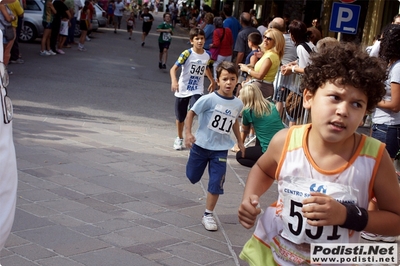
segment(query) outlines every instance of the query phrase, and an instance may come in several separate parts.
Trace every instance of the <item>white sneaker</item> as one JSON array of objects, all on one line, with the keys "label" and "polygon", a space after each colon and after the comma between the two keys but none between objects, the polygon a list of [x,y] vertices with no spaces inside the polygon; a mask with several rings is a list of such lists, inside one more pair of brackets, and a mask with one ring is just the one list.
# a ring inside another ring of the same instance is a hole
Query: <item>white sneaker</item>
[{"label": "white sneaker", "polygon": [[392,243],[396,242],[397,238],[396,236],[385,236],[377,234],[370,233],[363,231],[361,233],[361,237],[364,239],[371,241],[380,241],[390,243]]},{"label": "white sneaker", "polygon": [[202,223],[206,230],[211,231],[216,231],[218,228],[214,217],[213,214],[209,214],[207,215],[202,217]]},{"label": "white sneaker", "polygon": [[86,37],[86,41],[91,41],[91,40],[87,35]]},{"label": "white sneaker", "polygon": [[176,150],[182,150],[183,148],[183,139],[181,139],[178,137],[177,137],[174,142],[173,148]]},{"label": "white sneaker", "polygon": [[46,51],[50,54],[48,55],[56,55],[58,54],[54,52],[51,50]]},{"label": "white sneaker", "polygon": [[43,56],[48,56],[51,54],[47,52],[49,51],[43,50],[45,51],[40,51],[40,55]]}]

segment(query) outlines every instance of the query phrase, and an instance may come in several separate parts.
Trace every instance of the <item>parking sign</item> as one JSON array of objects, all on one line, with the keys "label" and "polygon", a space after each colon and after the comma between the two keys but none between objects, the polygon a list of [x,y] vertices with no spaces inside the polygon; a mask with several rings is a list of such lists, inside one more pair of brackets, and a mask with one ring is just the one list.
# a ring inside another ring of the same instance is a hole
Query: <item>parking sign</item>
[{"label": "parking sign", "polygon": [[359,5],[347,4],[335,2],[333,4],[330,25],[329,30],[334,32],[338,32],[350,34],[356,34],[357,32],[359,17],[361,8]]}]

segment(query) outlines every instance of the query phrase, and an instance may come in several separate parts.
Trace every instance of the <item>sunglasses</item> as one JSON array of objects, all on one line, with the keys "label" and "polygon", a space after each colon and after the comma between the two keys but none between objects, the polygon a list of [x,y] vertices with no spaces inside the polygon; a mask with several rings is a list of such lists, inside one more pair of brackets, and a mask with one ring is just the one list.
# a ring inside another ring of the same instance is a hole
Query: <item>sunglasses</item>
[{"label": "sunglasses", "polygon": [[265,40],[266,38],[268,41],[272,41],[273,39],[271,37],[263,36]]}]

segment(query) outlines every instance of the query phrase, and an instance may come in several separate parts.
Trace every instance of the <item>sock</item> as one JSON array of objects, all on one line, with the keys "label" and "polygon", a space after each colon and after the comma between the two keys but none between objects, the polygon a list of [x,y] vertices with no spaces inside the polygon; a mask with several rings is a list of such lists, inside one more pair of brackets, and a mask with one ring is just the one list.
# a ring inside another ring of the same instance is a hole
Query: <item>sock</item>
[{"label": "sock", "polygon": [[213,211],[211,211],[207,209],[206,208],[204,215],[205,216],[212,214],[211,215],[213,214]]}]

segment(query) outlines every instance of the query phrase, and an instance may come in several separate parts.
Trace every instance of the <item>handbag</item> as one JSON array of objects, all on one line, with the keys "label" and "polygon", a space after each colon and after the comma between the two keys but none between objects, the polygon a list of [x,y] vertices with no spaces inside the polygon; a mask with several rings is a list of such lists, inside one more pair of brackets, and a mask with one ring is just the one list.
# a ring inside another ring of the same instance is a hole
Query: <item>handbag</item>
[{"label": "handbag", "polygon": [[286,99],[285,103],[286,113],[291,117],[296,120],[299,116],[303,107],[303,99],[302,95],[300,95],[293,91],[290,91]]},{"label": "handbag", "polygon": [[[215,61],[217,60],[220,49],[220,47],[214,47],[214,46],[209,49],[209,50],[211,54],[211,58],[214,62]],[[220,45],[224,37],[225,31],[224,27],[223,29],[223,33],[222,36],[220,40]]]}]

